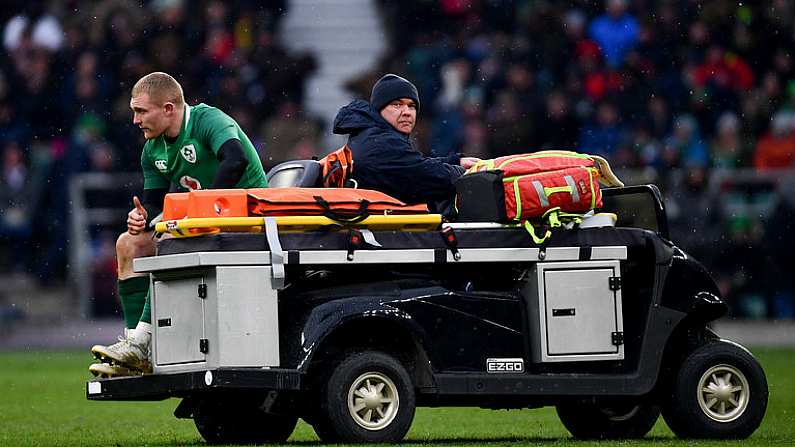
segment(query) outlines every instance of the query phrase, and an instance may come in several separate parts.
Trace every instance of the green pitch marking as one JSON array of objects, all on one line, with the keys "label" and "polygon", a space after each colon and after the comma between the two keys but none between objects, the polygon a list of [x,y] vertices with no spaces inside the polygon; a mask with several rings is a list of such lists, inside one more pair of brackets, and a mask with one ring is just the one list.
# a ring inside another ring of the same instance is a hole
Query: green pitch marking
[{"label": "green pitch marking", "polygon": [[[87,352],[48,352],[0,353],[0,446],[175,446],[206,445],[190,420],[178,420],[171,415],[178,402],[174,399],[158,402],[94,402],[85,400],[85,381],[91,379],[86,367],[93,361]],[[574,442],[558,420],[553,408],[530,410],[487,410],[467,408],[418,408],[412,428],[403,445],[489,447],[542,445],[547,446],[569,445],[674,446],[740,446],[795,445],[795,349],[756,349],[755,353],[766,370],[770,391],[770,401],[766,417],[760,429],[748,440],[727,442],[705,441],[681,441],[674,437],[661,419],[645,440],[614,442]],[[300,422],[288,445],[318,445],[316,436],[310,426]]]}]

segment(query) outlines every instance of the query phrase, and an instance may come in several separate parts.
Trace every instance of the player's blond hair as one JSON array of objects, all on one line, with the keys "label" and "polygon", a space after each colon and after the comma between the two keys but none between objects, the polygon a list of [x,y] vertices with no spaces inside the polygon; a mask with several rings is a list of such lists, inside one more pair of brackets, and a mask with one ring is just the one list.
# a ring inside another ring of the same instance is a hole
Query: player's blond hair
[{"label": "player's blond hair", "polygon": [[145,93],[149,95],[150,100],[156,104],[161,105],[170,102],[177,106],[182,106],[184,103],[184,95],[181,85],[169,74],[162,72],[154,72],[144,76],[136,82],[132,89],[132,97],[136,97],[141,94]]}]

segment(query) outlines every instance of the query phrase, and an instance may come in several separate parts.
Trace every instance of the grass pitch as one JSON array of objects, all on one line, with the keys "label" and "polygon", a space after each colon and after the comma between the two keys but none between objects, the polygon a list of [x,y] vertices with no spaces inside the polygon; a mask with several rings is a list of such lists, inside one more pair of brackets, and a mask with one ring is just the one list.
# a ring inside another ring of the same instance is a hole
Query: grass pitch
[{"label": "grass pitch", "polygon": [[[86,369],[91,360],[87,352],[33,352],[29,353],[0,353],[0,446],[172,446],[205,445],[190,420],[178,420],[171,415],[178,402],[174,399],[160,402],[93,402],[85,400],[85,382],[90,376]],[[703,445],[740,446],[795,445],[795,350],[756,349],[755,353],[763,365],[769,381],[770,397],[767,414],[762,425],[749,440],[734,442],[698,441],[681,441],[674,437],[661,419],[646,439],[638,441],[606,442],[574,442],[558,420],[553,409],[496,411],[464,408],[419,409],[404,445],[468,446],[545,445],[564,445],[699,446]],[[301,421],[288,443],[292,445],[314,445],[319,443],[311,427]]]}]

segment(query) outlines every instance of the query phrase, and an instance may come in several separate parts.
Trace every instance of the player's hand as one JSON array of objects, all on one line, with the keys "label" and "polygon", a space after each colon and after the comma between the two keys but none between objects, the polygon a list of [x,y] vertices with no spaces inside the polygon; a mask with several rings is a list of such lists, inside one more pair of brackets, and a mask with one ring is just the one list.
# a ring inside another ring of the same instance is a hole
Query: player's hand
[{"label": "player's hand", "polygon": [[481,160],[480,158],[472,157],[462,157],[460,160],[460,164],[464,169],[468,169],[472,167],[474,165]]},{"label": "player's hand", "polygon": [[127,224],[128,226],[128,233],[132,235],[137,235],[145,231],[146,224],[148,215],[137,196],[133,196],[133,200],[135,207],[128,214]]}]

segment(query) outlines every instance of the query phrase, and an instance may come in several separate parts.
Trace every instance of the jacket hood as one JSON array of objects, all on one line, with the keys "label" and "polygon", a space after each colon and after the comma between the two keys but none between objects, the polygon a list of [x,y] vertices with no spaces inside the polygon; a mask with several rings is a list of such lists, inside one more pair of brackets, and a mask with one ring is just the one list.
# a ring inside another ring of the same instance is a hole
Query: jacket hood
[{"label": "jacket hood", "polygon": [[368,102],[363,100],[355,100],[340,109],[334,120],[333,127],[333,133],[342,135],[355,133],[368,128],[377,127],[394,130],[390,124],[384,120],[378,112],[374,111]]}]

